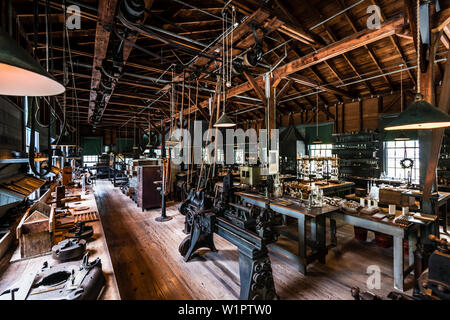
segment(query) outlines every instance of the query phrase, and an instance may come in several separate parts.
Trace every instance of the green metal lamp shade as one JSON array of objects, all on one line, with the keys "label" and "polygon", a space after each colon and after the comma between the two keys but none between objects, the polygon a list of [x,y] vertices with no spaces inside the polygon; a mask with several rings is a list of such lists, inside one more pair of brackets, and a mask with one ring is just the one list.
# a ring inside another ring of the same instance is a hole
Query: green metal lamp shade
[{"label": "green metal lamp shade", "polygon": [[166,141],[166,145],[170,146],[174,146],[178,144],[179,142],[180,144],[180,140],[174,137],[173,134],[172,134],[170,138]]},{"label": "green metal lamp shade", "polygon": [[410,139],[410,138],[406,136],[402,131],[398,136],[393,139],[396,141],[409,141]]},{"label": "green metal lamp shade", "polygon": [[317,137],[311,142],[314,144],[322,144],[322,142],[320,138],[318,137]]},{"label": "green metal lamp shade", "polygon": [[432,105],[423,99],[418,99],[416,96],[416,101],[414,102],[384,129],[388,131],[393,130],[431,129],[447,127],[450,127],[450,118],[448,114]]},{"label": "green metal lamp shade", "polygon": [[76,147],[76,143],[74,142],[70,136],[65,135],[59,140],[61,141],[57,142],[56,141],[51,144],[52,147]]},{"label": "green metal lamp shade", "polygon": [[224,112],[219,119],[214,125],[214,127],[228,128],[236,126],[236,125]]},{"label": "green metal lamp shade", "polygon": [[38,62],[31,57],[25,50],[17,46],[15,42],[6,34],[0,31],[0,95],[23,96],[48,96],[57,95],[62,93],[66,90],[63,85],[56,81],[54,77],[48,73],[45,69],[40,66]]}]

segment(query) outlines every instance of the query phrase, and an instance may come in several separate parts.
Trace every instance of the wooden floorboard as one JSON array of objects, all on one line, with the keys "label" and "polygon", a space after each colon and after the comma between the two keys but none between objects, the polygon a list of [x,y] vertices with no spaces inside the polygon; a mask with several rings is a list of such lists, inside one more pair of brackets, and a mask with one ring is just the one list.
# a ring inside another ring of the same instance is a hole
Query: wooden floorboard
[{"label": "wooden floorboard", "polygon": [[[176,206],[169,207],[166,213],[174,219],[164,223],[154,221],[161,213],[160,209],[141,211],[132,200],[124,195],[108,181],[96,181],[95,194],[120,293],[122,299],[239,299],[239,277],[237,248],[219,236],[215,235],[215,242],[218,252],[203,251],[186,264],[178,252],[178,246],[185,236],[183,229],[184,216],[178,213]],[[295,267],[288,264],[274,254],[270,254],[277,293],[281,299],[317,299],[322,300],[339,299],[351,299],[350,288],[357,285],[366,291],[367,267],[371,265],[378,265],[381,271],[381,288],[372,292],[384,296],[393,290],[392,263],[392,249],[383,249],[376,246],[373,241],[373,235],[369,233],[372,241],[362,242],[353,239],[353,226],[338,226],[338,247],[329,251],[326,265],[317,262],[308,266],[308,276],[301,275]],[[280,243],[295,250],[295,242],[281,238]]]}]

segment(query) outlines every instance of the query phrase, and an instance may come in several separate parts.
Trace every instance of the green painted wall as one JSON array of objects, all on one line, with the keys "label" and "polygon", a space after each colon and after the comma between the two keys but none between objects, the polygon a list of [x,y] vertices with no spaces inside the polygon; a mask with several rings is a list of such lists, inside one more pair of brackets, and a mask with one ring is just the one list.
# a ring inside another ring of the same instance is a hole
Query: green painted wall
[{"label": "green painted wall", "polygon": [[102,154],[103,148],[102,137],[81,137],[82,155],[98,155]]},{"label": "green painted wall", "polygon": [[117,149],[119,153],[126,153],[133,152],[134,140],[133,138],[117,138]]}]

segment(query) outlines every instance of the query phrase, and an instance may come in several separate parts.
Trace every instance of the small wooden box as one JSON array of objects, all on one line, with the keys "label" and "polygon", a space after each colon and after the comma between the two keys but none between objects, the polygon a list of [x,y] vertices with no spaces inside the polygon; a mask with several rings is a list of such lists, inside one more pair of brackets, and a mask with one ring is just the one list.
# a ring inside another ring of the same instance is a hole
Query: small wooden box
[{"label": "small wooden box", "polygon": [[19,241],[20,254],[22,258],[30,257],[50,252],[53,244],[54,218],[54,207],[45,203],[45,199],[44,196],[27,210],[16,229],[16,236]]},{"label": "small wooden box", "polygon": [[415,202],[414,198],[411,197],[406,195],[402,195],[402,191],[393,190],[387,189],[380,189],[379,192],[379,202],[386,205],[391,204],[395,204],[396,206],[403,207],[407,207],[414,206]]}]

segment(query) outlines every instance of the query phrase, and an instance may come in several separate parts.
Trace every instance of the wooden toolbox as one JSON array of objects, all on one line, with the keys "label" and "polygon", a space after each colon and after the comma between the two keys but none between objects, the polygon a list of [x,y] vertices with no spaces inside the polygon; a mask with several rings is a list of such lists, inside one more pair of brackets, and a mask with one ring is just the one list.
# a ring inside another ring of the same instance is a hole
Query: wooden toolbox
[{"label": "wooden toolbox", "polygon": [[21,257],[24,258],[35,256],[51,251],[53,242],[52,240],[54,229],[54,207],[46,203],[51,193],[51,188],[44,195],[27,210],[16,229],[16,236],[19,241],[19,245]]},{"label": "wooden toolbox", "polygon": [[379,202],[382,204],[388,205],[390,204],[394,204],[400,207],[411,207],[415,206],[415,202],[414,198],[407,195],[402,195],[403,190],[396,190],[383,188],[379,190]]}]

